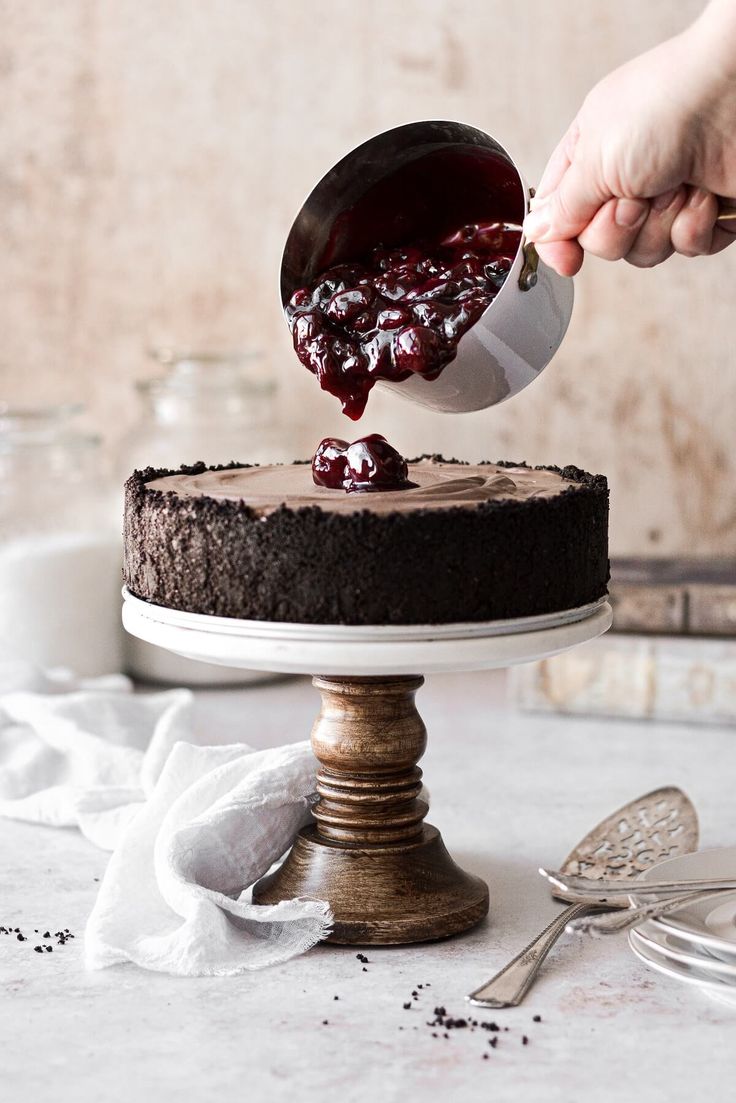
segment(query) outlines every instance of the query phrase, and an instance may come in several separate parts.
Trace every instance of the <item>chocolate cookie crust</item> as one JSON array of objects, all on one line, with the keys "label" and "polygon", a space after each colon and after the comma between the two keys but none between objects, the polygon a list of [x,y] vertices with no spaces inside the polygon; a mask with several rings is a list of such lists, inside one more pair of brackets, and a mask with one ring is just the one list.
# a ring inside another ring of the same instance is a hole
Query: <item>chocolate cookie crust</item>
[{"label": "chocolate cookie crust", "polygon": [[[383,513],[371,512],[369,494],[363,512],[342,514],[315,507],[292,509],[285,505],[262,517],[242,501],[183,496],[147,488],[154,479],[181,473],[197,475],[208,469],[202,463],[175,471],[149,469],[135,472],[126,484],[124,535],[126,584],[135,595],[153,603],[186,611],[245,619],[338,624],[427,624],[503,619],[543,614],[587,604],[605,595],[608,578],[608,489],[606,479],[572,467],[554,468],[570,486],[554,497],[524,500],[497,499],[470,506]],[[210,470],[227,470],[249,465],[233,464]]]}]

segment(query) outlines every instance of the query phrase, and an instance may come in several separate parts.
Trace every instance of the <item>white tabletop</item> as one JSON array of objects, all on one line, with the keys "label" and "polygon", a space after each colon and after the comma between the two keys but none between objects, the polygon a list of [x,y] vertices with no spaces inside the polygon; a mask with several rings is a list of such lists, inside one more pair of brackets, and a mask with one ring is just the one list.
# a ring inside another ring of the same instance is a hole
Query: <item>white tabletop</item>
[{"label": "white tabletop", "polygon": [[[367,973],[350,948],[325,947],[273,969],[232,979],[181,979],[143,972],[129,965],[89,974],[82,966],[82,931],[107,857],[73,831],[49,829],[0,820],[0,925],[52,931],[68,927],[77,937],[49,954],[34,954],[31,945],[0,934],[0,1097],[4,1103],[114,1103],[127,1100],[183,1103],[226,1096],[251,1101],[357,1101],[562,1101],[698,1100],[723,1090],[736,1072],[736,1012],[645,968],[629,951],[624,938],[569,942],[557,948],[537,986],[521,1008],[491,1013],[468,1009],[462,997],[496,970],[553,916],[556,909],[535,869],[541,864],[554,866],[596,821],[632,797],[663,784],[681,785],[700,812],[703,847],[736,842],[736,804],[733,799],[736,735],[732,729],[523,716],[505,707],[503,673],[432,675],[417,699],[431,736],[424,764],[432,799],[431,816],[455,858],[491,884],[491,920],[464,937],[428,946],[368,950]],[[305,678],[249,690],[198,692],[198,716],[207,731],[215,724],[222,737],[264,746],[308,735],[318,697]],[[508,1025],[492,1050],[489,1031],[459,1029],[434,1039],[428,1023],[438,1003],[450,1014]]]}]

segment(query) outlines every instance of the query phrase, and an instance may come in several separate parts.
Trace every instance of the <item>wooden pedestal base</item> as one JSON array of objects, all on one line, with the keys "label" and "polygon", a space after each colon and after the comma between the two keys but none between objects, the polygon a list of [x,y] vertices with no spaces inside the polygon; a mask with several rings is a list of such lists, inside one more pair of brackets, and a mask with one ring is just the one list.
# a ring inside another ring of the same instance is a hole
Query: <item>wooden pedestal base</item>
[{"label": "wooden pedestal base", "polygon": [[316,778],[319,800],[314,809],[316,824],[303,830],[281,868],[255,885],[254,900],[264,905],[299,896],[329,900],[335,919],[331,941],[340,943],[393,944],[423,941],[454,935],[478,923],[488,912],[488,889],[481,880],[464,872],[454,863],[435,828],[423,822],[428,807],[421,797],[421,771],[416,764],[426,747],[426,730],[413,700],[424,679],[415,676],[390,678],[348,678],[318,677],[313,680],[322,693],[322,709],[312,732],[312,746],[321,767]]}]

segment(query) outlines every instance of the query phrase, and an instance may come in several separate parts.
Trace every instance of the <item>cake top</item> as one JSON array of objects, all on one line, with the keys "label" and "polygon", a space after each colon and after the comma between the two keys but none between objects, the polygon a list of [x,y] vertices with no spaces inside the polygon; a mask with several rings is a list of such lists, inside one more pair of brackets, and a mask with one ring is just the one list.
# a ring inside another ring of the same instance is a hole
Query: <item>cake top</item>
[{"label": "cake top", "polygon": [[553,497],[576,485],[557,471],[524,467],[504,467],[493,464],[470,465],[424,459],[409,465],[409,480],[416,485],[406,489],[354,494],[313,484],[310,464],[254,467],[234,467],[188,474],[184,472],[162,476],[146,483],[146,489],[172,493],[185,498],[208,498],[223,501],[242,502],[258,514],[265,516],[284,506],[294,509],[316,506],[325,511],[339,513],[357,513],[368,510],[373,513],[405,512],[414,510],[471,507],[493,500],[524,500]]}]

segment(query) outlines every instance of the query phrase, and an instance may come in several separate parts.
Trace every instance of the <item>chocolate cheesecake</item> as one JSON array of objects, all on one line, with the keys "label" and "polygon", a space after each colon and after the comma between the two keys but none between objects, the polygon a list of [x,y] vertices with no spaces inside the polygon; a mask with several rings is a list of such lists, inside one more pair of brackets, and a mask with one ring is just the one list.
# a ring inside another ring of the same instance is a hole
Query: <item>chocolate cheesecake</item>
[{"label": "chocolate cheesecake", "polygon": [[124,580],[133,594],[147,601],[185,611],[243,619],[332,624],[439,624],[525,617],[579,607],[605,596],[609,574],[607,541],[608,493],[606,478],[573,468],[537,468],[508,463],[470,465],[427,456],[409,464],[407,488],[354,494],[313,484],[310,464],[255,467],[243,465],[209,468],[202,464],[171,471],[150,469],[134,473],[126,484]]}]

